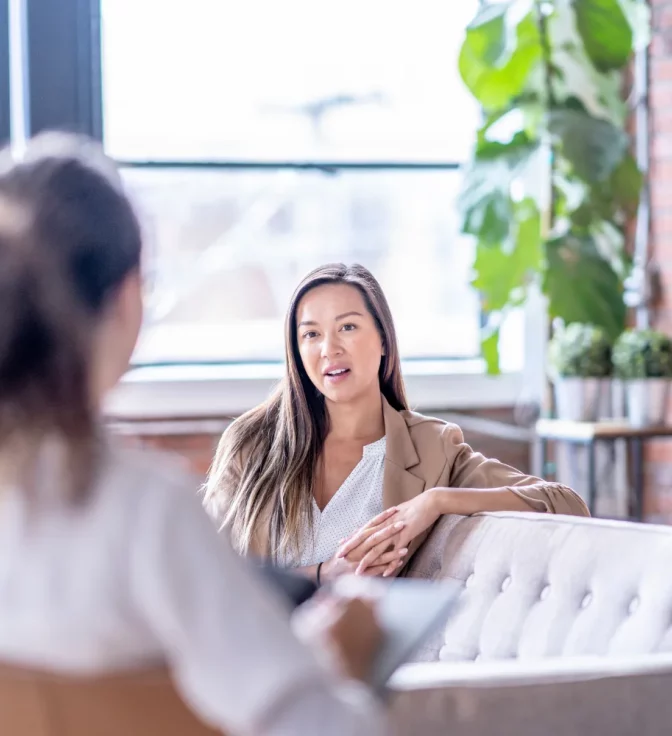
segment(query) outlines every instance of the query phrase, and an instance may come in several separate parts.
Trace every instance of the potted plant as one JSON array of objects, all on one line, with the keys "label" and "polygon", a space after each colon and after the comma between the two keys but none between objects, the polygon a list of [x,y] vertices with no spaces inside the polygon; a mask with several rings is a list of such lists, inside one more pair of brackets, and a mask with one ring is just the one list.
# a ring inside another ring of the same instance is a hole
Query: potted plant
[{"label": "potted plant", "polygon": [[590,324],[572,323],[557,330],[549,344],[549,368],[554,387],[557,418],[578,421],[597,421],[605,401],[609,397],[610,377],[612,369],[610,340],[602,328]]},{"label": "potted plant", "polygon": [[627,417],[631,424],[638,427],[663,424],[665,420],[672,372],[672,339],[662,332],[650,329],[641,330],[633,329],[624,332],[617,340],[612,351],[612,359],[615,375],[624,382]]},{"label": "potted plant", "polygon": [[643,177],[632,154],[629,111],[623,96],[624,79],[630,71],[633,55],[648,43],[649,13],[647,4],[634,0],[482,0],[473,21],[469,24],[459,58],[459,74],[481,108],[483,122],[475,137],[472,155],[464,169],[464,181],[459,203],[461,230],[476,242],[473,287],[479,291],[484,309],[482,352],[490,373],[499,372],[498,329],[507,313],[523,304],[530,289],[541,290],[546,299],[550,318],[599,325],[613,342],[626,327],[626,307],[623,294],[629,266],[626,244],[627,225],[636,214]]}]

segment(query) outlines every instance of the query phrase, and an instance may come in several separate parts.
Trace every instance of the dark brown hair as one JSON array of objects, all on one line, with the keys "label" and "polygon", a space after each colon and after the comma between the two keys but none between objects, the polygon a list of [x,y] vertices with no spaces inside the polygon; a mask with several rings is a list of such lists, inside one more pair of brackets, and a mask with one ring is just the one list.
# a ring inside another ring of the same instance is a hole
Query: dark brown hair
[{"label": "dark brown hair", "polygon": [[[400,411],[408,408],[401,370],[396,334],[390,309],[380,285],[369,271],[361,265],[328,264],[318,268],[305,277],[292,296],[285,322],[286,375],[275,393],[264,403],[236,420],[222,436],[206,487],[206,505],[231,531],[234,545],[243,554],[253,549],[255,536],[263,520],[268,520],[272,549],[262,551],[275,557],[286,548],[296,549],[302,522],[311,520],[311,503],[316,468],[328,430],[328,416],[323,395],[316,391],[305,370],[299,352],[297,337],[296,313],[302,297],[313,288],[328,284],[346,284],[354,287],[361,293],[378,329],[385,351],[378,371],[381,392],[393,408]],[[239,474],[230,472],[245,456],[245,462]]]},{"label": "dark brown hair", "polygon": [[33,138],[20,160],[15,160],[7,149],[0,154],[0,446],[6,447],[16,440],[35,451],[46,437],[56,437],[64,442],[74,495],[83,495],[94,470],[97,444],[97,413],[90,385],[92,329],[119,285],[141,262],[141,231],[133,209],[124,193],[117,171],[96,143],[85,138],[52,133]]}]

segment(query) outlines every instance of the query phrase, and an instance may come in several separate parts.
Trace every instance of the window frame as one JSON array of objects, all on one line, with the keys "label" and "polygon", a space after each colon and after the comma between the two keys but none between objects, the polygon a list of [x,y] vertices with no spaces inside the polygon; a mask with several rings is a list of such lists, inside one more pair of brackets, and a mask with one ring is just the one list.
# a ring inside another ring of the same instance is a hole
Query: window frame
[{"label": "window frame", "polygon": [[79,132],[102,141],[101,17],[99,0],[30,0],[26,7],[26,28],[28,67],[29,134],[34,135],[44,130],[58,129]]},{"label": "window frame", "polygon": [[[26,11],[28,71],[29,134],[33,135],[45,129],[64,129],[78,131],[100,140],[103,136],[101,7],[99,0],[31,0]],[[281,363],[266,364],[250,363],[236,365],[194,366],[186,365],[133,367],[126,375],[108,401],[105,412],[116,419],[169,419],[235,416],[263,400],[282,375],[284,368]],[[546,337],[537,303],[525,309],[525,351],[523,372],[486,376],[484,360],[454,360],[410,361],[404,363],[404,373],[412,406],[420,410],[472,409],[515,406],[521,397],[541,403],[543,387],[543,351],[539,347]],[[331,161],[292,161],[280,162],[248,161],[122,161],[118,162],[121,167],[171,167],[247,169],[261,168],[319,170],[329,173],[340,170],[453,170],[461,167],[459,162]],[[0,106],[5,95],[9,99],[8,81],[3,85],[3,45],[0,40]],[[0,139],[9,125],[9,117],[0,110]],[[10,1],[0,0],[0,20]],[[58,74],[58,86],[50,81]]]}]

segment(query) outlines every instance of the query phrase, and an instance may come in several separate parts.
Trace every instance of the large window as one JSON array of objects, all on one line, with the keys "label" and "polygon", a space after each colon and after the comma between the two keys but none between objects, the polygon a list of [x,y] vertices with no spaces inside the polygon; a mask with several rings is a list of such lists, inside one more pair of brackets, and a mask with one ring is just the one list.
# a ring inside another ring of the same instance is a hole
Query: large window
[{"label": "large window", "polygon": [[371,268],[387,292],[399,331],[402,355],[407,358],[478,358],[480,313],[477,296],[469,287],[473,245],[458,233],[455,204],[460,182],[460,165],[468,155],[478,115],[457,74],[457,55],[465,26],[474,11],[476,0],[341,0],[337,4],[304,0],[101,0],[104,139],[108,152],[118,160],[136,196],[148,236],[151,278],[147,324],[135,360],[140,363],[280,360],[282,353],[282,318],[292,289],[308,270],[327,261],[359,262]]}]

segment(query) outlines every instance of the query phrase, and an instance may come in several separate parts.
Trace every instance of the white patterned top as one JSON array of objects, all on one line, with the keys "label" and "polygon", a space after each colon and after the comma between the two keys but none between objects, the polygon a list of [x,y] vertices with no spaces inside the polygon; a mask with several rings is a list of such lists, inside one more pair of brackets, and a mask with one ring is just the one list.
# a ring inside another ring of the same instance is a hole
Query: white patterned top
[{"label": "white patterned top", "polygon": [[313,534],[306,523],[300,533],[300,546],[301,554],[297,560],[289,550],[284,556],[283,563],[289,566],[309,566],[330,559],[337,550],[340,540],[350,535],[366,524],[383,510],[383,485],[386,437],[363,447],[363,457],[321,512],[313,498]]}]

